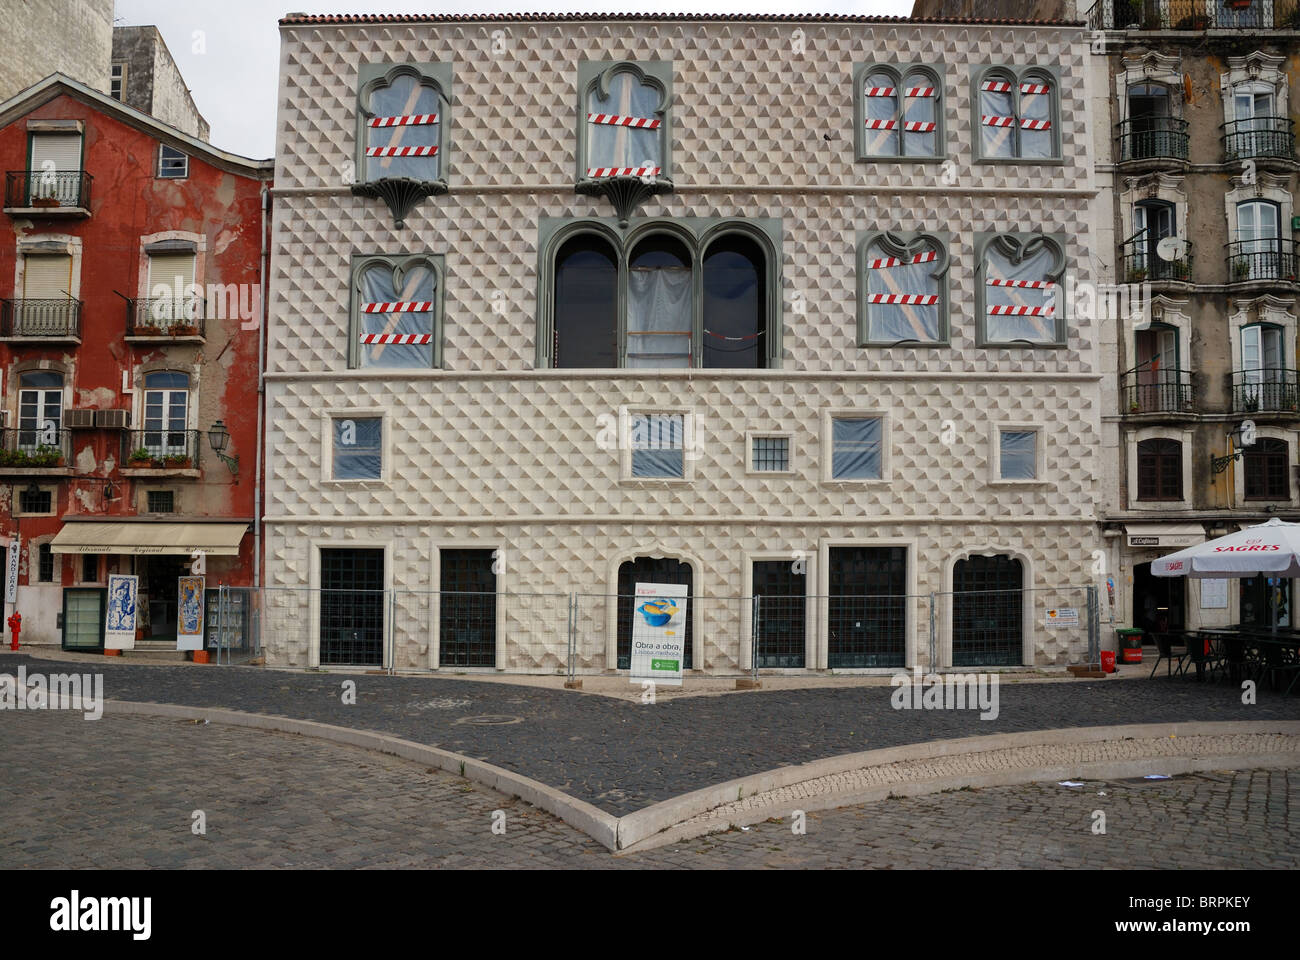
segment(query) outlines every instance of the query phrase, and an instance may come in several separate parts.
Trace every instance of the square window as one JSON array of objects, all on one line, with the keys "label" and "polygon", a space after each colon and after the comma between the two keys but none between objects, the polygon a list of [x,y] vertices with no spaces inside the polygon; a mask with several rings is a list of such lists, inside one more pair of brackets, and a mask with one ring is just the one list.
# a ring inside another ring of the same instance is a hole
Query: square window
[{"label": "square window", "polygon": [[147,511],[151,513],[174,513],[174,491],[168,490],[152,490],[147,492]]},{"label": "square window", "polygon": [[52,492],[48,490],[36,489],[20,489],[18,494],[19,514],[52,514]]},{"label": "square window", "polygon": [[630,422],[631,474],[632,478],[654,478],[685,479],[685,417],[679,414],[632,414]]},{"label": "square window", "polygon": [[160,149],[158,165],[158,178],[186,178],[188,174],[188,156],[182,152],[166,145],[160,145]]},{"label": "square window", "polygon": [[1001,430],[1000,435],[1000,448],[999,452],[1000,476],[1001,480],[1037,480],[1037,431]]},{"label": "square window", "polygon": [[338,417],[333,420],[333,478],[341,480],[382,479],[382,419],[378,417],[352,418]]},{"label": "square window", "polygon": [[782,436],[757,436],[752,438],[752,470],[758,472],[785,472],[790,470],[789,438]]},{"label": "square window", "polygon": [[868,418],[833,418],[832,423],[832,454],[831,479],[882,479],[882,445],[883,427],[881,417]]}]

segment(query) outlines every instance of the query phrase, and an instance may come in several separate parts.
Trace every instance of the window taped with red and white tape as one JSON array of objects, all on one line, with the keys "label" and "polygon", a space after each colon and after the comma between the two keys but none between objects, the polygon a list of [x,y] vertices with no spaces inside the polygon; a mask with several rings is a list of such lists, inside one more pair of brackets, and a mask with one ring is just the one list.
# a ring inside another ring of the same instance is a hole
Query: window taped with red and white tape
[{"label": "window taped with red and white tape", "polygon": [[932,248],[901,257],[890,254],[882,241],[877,241],[868,248],[865,257],[867,284],[866,294],[868,339],[874,342],[897,342],[907,340],[930,342],[937,340],[940,334],[940,281],[931,265],[938,261],[938,251]]},{"label": "window taped with red and white tape", "polygon": [[602,178],[618,176],[657,177],[662,173],[662,121],[654,116],[661,107],[659,90],[648,84],[643,84],[631,73],[619,70],[609,78],[607,96],[601,98],[598,84],[587,95],[586,164],[587,178]]},{"label": "window taped with red and white tape", "polygon": [[366,124],[370,127],[387,127],[421,125],[430,125],[438,123],[438,114],[419,114],[404,116],[382,116],[372,117]]},{"label": "window taped with red and white tape", "polygon": [[1053,251],[1045,246],[1017,263],[1007,254],[1003,253],[996,242],[987,247],[984,260],[986,319],[985,338],[991,342],[1028,341],[1032,343],[1053,343],[1057,341],[1056,329],[1057,283],[1047,278],[1054,261]]},{"label": "window taped with red and white tape", "polygon": [[937,122],[937,90],[934,86],[916,84],[917,75],[911,75],[897,86],[888,73],[876,73],[867,77],[863,89],[864,103],[865,150],[866,156],[935,156]]},{"label": "window taped with red and white tape", "polygon": [[359,278],[358,334],[361,366],[410,367],[430,367],[433,361],[433,340],[436,305],[436,273],[426,261],[406,262],[395,270],[386,263],[373,264],[362,271]]},{"label": "window taped with red and white tape", "polygon": [[366,123],[365,166],[364,178],[369,180],[407,177],[418,180],[437,180],[439,175],[439,141],[441,126],[438,117],[439,97],[435,88],[410,76],[398,76],[391,84],[378,87],[372,92],[366,105],[370,118]]}]

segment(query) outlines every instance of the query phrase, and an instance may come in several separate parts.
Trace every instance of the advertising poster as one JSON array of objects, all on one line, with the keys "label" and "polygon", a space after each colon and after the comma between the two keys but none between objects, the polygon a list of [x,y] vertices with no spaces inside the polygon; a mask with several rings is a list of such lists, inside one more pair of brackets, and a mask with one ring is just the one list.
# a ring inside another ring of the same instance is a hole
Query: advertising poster
[{"label": "advertising poster", "polygon": [[205,578],[201,576],[183,576],[178,579],[177,646],[177,650],[200,650],[203,646],[204,618],[204,590]]},{"label": "advertising poster", "polygon": [[635,683],[648,680],[667,685],[681,686],[686,636],[688,586],[679,584],[638,583],[635,587],[634,598],[630,680]]},{"label": "advertising poster", "polygon": [[134,648],[137,621],[138,577],[134,575],[114,575],[109,576],[104,646],[108,649],[117,649],[128,650]]},{"label": "advertising poster", "polygon": [[1045,627],[1049,629],[1055,629],[1063,627],[1079,627],[1079,616],[1077,608],[1062,607],[1046,610]]}]

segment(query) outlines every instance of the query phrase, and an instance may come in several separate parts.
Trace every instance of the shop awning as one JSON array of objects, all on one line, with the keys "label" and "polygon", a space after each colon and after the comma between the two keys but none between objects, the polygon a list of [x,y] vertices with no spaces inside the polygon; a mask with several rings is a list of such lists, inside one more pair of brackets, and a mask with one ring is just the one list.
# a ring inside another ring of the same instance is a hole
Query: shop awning
[{"label": "shop awning", "polygon": [[248,528],[248,523],[167,523],[166,522],[67,522],[51,542],[52,553],[65,554],[172,554],[189,555],[197,551],[220,556],[238,555],[240,542]]},{"label": "shop awning", "polygon": [[1158,522],[1154,523],[1126,524],[1125,528],[1128,546],[1161,548],[1194,546],[1206,541],[1204,526],[1199,523],[1189,523]]}]

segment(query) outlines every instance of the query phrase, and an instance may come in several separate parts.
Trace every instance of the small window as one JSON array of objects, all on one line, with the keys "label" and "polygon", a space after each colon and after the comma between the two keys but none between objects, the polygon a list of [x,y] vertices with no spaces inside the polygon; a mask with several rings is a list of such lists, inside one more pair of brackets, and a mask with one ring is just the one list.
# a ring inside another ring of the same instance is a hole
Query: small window
[{"label": "small window", "polygon": [[1001,480],[1037,480],[1037,431],[1001,430],[999,441],[999,475]]},{"label": "small window", "polygon": [[430,368],[441,364],[441,281],[444,259],[440,256],[417,255],[406,257],[362,257],[353,262],[353,341],[350,353],[353,367]]},{"label": "small window", "polygon": [[380,479],[382,475],[382,419],[377,417],[355,418],[338,417],[333,420],[333,478],[341,480]]},{"label": "small window", "polygon": [[182,152],[166,145],[160,145],[158,164],[158,178],[174,178],[179,179],[188,177],[188,156]]},{"label": "small window", "polygon": [[99,556],[91,554],[83,556],[82,560],[81,581],[84,583],[94,583],[99,581]]},{"label": "small window", "polygon": [[38,581],[44,583],[50,583],[54,581],[55,567],[55,560],[51,545],[48,543],[44,543],[39,546],[38,555]]},{"label": "small window", "polygon": [[880,418],[835,418],[832,422],[832,479],[882,479],[882,422]]},{"label": "small window", "polygon": [[124,62],[119,61],[111,63],[110,88],[110,96],[114,99],[120,101],[124,101],[124,90],[127,67]]},{"label": "small window", "polygon": [[752,470],[756,472],[786,472],[790,471],[789,436],[754,436],[752,440]]},{"label": "small window", "polygon": [[999,68],[977,74],[974,101],[980,135],[980,154],[983,159],[1053,159],[1060,156],[1057,117],[1059,112],[1057,83],[1051,74],[1041,69],[1018,70]]},{"label": "small window", "polygon": [[860,159],[884,158],[889,159],[936,158],[939,154],[942,108],[942,88],[937,71],[927,68],[898,68],[890,66],[866,65],[859,69],[857,91],[860,128],[857,133],[858,153]]},{"label": "small window", "polygon": [[1065,343],[1064,299],[1060,294],[1060,280],[1064,272],[1064,258],[1060,241],[1043,235],[998,234],[979,238],[983,251],[980,264],[981,280],[976,286],[981,305],[981,342],[988,346],[1018,344],[1030,346],[1056,346]]},{"label": "small window", "polygon": [[174,491],[166,490],[152,490],[147,492],[147,512],[152,513],[165,513],[169,514],[174,512]]},{"label": "small window", "polygon": [[1165,438],[1156,438],[1138,442],[1137,447],[1137,499],[1145,501],[1178,501],[1183,499],[1182,443],[1178,441]]},{"label": "small window", "polygon": [[52,507],[52,492],[48,490],[36,489],[37,490],[19,489],[19,512],[23,514],[36,514],[47,515],[53,512]]},{"label": "small window", "polygon": [[636,478],[652,478],[683,479],[685,475],[685,417],[679,414],[634,414],[631,418],[631,477]]},{"label": "small window", "polygon": [[1246,448],[1243,454],[1244,482],[1244,496],[1250,500],[1291,500],[1289,473],[1289,444],[1283,440],[1262,437],[1253,446]]}]

